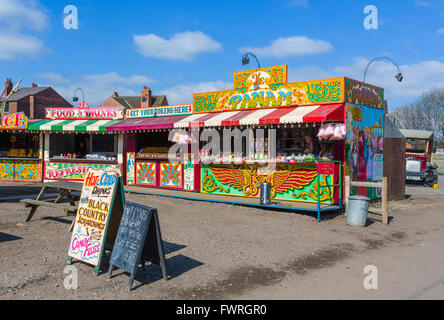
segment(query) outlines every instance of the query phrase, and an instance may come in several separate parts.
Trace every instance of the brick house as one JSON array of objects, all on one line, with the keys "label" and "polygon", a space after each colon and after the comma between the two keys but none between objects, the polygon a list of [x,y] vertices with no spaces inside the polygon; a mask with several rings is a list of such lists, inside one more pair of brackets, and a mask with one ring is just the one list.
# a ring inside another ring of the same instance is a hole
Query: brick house
[{"label": "brick house", "polygon": [[[45,119],[45,108],[49,107],[66,108],[72,108],[73,106],[53,89],[50,87],[40,87],[33,83],[31,87],[20,88],[17,92],[11,95],[6,104],[5,109],[5,113],[11,113],[24,112],[29,119]],[[5,86],[5,91],[3,97],[5,97],[10,93],[13,88],[13,85],[10,79],[6,79]]]},{"label": "brick house", "polygon": [[99,107],[124,107],[125,109],[132,108],[142,108],[160,106],[164,106],[168,105],[167,97],[165,95],[157,96],[153,96],[151,93],[151,89],[145,86],[141,91],[141,96],[119,96],[117,92],[116,92],[109,98],[102,103]]}]

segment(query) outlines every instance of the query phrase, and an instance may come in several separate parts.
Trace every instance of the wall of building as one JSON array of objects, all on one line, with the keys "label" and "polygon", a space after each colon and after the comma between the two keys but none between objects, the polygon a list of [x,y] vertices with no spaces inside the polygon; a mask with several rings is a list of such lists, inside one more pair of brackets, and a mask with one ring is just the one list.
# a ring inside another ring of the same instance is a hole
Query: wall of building
[{"label": "wall of building", "polygon": [[405,139],[384,138],[384,176],[386,176],[388,181],[388,200],[400,200],[405,198],[405,182],[406,178],[405,153]]},{"label": "wall of building", "polygon": [[56,92],[56,91],[51,88],[49,88],[41,92],[40,92],[34,96],[34,105],[29,107],[34,108],[34,119],[45,119],[45,108],[72,108],[73,106]]}]

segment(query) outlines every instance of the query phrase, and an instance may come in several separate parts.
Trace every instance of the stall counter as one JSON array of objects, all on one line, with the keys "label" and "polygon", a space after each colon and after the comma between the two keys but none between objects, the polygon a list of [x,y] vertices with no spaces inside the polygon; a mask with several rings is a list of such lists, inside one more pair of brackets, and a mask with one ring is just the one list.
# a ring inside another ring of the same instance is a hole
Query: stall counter
[{"label": "stall counter", "polygon": [[30,182],[36,182],[41,181],[42,163],[39,158],[0,158],[0,181],[7,181]]},{"label": "stall counter", "polygon": [[275,200],[298,201],[302,202],[317,203],[319,189],[319,201],[323,204],[337,204],[339,200],[339,188],[331,186],[338,183],[340,162],[287,163],[276,163],[274,167],[269,167],[267,163],[259,163],[230,164],[201,164],[201,192],[205,193],[223,195],[258,198],[260,195],[260,183],[267,182],[271,184],[271,198]]}]

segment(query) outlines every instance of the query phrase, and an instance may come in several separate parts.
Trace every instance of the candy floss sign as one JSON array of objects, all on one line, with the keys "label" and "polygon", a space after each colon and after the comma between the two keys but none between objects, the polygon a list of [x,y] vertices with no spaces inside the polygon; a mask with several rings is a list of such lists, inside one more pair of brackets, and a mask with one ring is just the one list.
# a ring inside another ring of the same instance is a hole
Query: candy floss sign
[{"label": "candy floss sign", "polygon": [[68,255],[73,258],[95,265],[99,264],[105,238],[107,226],[109,221],[115,191],[118,179],[118,172],[110,169],[102,170],[90,168],[85,177],[73,232],[69,247],[69,251]]}]

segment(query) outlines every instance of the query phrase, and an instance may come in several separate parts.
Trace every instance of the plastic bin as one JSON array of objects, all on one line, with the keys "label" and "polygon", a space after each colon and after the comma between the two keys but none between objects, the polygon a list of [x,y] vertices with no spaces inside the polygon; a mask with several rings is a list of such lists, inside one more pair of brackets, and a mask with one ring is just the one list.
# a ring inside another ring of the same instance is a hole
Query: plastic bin
[{"label": "plastic bin", "polygon": [[370,198],[363,196],[358,195],[354,195],[349,197],[348,207],[347,214],[347,224],[357,226],[365,226],[367,218],[370,201]]}]

